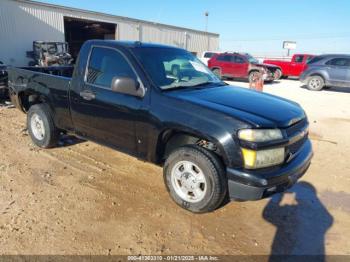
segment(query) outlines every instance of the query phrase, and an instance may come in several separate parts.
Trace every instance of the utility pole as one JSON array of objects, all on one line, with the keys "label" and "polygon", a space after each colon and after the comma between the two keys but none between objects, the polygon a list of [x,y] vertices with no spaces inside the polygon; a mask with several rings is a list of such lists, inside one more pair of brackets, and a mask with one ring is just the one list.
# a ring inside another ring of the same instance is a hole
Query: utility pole
[{"label": "utility pole", "polygon": [[207,51],[210,51],[210,40],[208,31],[208,27],[209,13],[207,10],[205,13],[205,31],[207,35]]}]

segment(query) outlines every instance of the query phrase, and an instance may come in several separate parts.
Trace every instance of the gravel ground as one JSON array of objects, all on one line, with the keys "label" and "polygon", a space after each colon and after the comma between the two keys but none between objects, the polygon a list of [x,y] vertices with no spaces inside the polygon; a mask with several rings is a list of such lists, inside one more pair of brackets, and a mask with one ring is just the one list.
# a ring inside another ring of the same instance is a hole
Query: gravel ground
[{"label": "gravel ground", "polygon": [[[350,148],[349,132],[350,128],[350,89],[333,89],[320,92],[312,92],[300,87],[300,83],[295,80],[283,80],[265,86],[266,92],[296,101],[301,104],[309,116],[311,137],[315,153],[312,165],[301,181],[287,193],[255,202],[233,202],[210,214],[195,215],[183,210],[172,202],[165,189],[160,168],[96,144],[67,137],[63,138],[60,147],[49,150],[38,149],[31,142],[25,129],[25,115],[13,108],[0,106],[0,254],[63,254],[67,255],[148,254],[239,254],[350,254]],[[231,82],[236,85],[247,87],[246,82]]]}]

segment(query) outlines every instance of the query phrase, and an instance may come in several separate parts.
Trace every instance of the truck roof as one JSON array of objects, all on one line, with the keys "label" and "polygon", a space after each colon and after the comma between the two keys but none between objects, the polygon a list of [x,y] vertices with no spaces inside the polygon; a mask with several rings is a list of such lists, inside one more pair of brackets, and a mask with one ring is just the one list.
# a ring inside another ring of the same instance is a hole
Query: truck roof
[{"label": "truck roof", "polygon": [[137,41],[126,41],[108,40],[89,40],[85,43],[89,43],[91,45],[95,45],[93,44],[99,45],[97,44],[103,45],[107,44],[110,46],[120,46],[128,48],[142,47],[153,48],[168,48],[181,49],[181,48],[174,46],[159,44],[153,43],[149,43]]},{"label": "truck roof", "polygon": [[349,58],[350,56],[350,54],[323,54],[318,56],[323,57],[344,57]]},{"label": "truck roof", "polygon": [[303,55],[306,56],[304,55],[309,56],[316,56],[313,54],[299,53],[295,53],[297,54],[293,54],[293,56],[299,55]]}]

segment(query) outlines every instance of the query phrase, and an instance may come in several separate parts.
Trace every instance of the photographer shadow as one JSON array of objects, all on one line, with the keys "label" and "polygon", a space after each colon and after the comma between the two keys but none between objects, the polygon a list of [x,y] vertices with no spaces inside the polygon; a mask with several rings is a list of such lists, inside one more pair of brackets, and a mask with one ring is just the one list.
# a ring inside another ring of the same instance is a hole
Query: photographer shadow
[{"label": "photographer shadow", "polygon": [[[299,182],[287,192],[273,196],[263,211],[263,218],[270,223],[276,226],[277,230],[273,242],[271,249],[271,255],[269,261],[305,261],[303,256],[308,255],[307,261],[325,261],[325,235],[327,231],[333,223],[333,218],[326,208],[317,197],[316,190],[313,185],[307,182]],[[288,196],[294,196],[294,198],[288,200]],[[287,198],[287,203],[285,203],[285,198]]]}]

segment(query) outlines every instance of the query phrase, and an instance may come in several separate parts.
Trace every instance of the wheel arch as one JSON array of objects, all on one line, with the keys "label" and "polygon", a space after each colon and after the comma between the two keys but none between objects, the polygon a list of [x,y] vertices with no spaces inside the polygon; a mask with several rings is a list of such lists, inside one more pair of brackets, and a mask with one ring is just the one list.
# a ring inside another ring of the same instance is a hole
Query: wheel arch
[{"label": "wheel arch", "polygon": [[18,97],[19,107],[24,113],[27,113],[30,107],[37,104],[46,104],[48,109],[50,110],[53,116],[55,111],[50,100],[49,96],[47,96],[32,89],[28,89],[18,93]]},{"label": "wheel arch", "polygon": [[325,84],[326,82],[326,78],[323,74],[319,72],[314,72],[316,73],[312,73],[308,76],[310,77],[314,76],[318,76],[322,78]]},{"label": "wheel arch", "polygon": [[221,71],[222,71],[222,68],[219,66],[214,66],[210,67],[211,72],[212,71],[218,69]]},{"label": "wheel arch", "polygon": [[179,147],[187,145],[198,145],[206,149],[215,153],[222,161],[226,165],[228,164],[228,160],[221,145],[219,141],[213,137],[193,131],[177,129],[169,128],[159,134],[156,148],[157,162],[159,164],[163,163],[169,154],[174,150]]},{"label": "wheel arch", "polygon": [[248,72],[248,77],[251,73],[255,72],[259,72],[260,71],[256,68],[252,68],[254,69],[250,69]]}]

